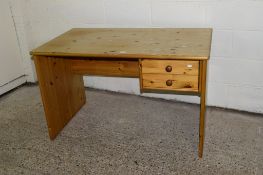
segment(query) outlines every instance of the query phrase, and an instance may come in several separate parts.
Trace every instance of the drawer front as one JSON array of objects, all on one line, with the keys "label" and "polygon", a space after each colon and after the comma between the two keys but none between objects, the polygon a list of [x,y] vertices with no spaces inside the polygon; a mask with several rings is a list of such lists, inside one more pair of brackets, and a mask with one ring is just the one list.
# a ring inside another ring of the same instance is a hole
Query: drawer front
[{"label": "drawer front", "polygon": [[194,76],[183,75],[165,74],[143,74],[142,77],[142,88],[144,89],[148,89],[155,90],[153,89],[163,90],[167,90],[184,91],[188,91],[197,92],[198,90],[198,81],[199,77],[194,75]]},{"label": "drawer front", "polygon": [[176,60],[143,60],[142,63],[142,74],[155,73],[153,74],[157,73],[164,74],[162,73],[169,74],[188,75],[194,75],[198,76],[199,68],[199,61],[194,61]]}]

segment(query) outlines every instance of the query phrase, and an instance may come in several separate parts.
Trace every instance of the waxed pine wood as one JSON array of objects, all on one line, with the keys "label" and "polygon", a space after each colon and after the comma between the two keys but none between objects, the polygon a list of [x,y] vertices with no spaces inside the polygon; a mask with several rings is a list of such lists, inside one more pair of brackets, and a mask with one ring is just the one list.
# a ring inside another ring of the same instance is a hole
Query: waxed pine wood
[{"label": "waxed pine wood", "polygon": [[71,71],[71,67],[70,60],[59,58],[55,58],[39,56],[34,57],[39,84],[47,122],[49,135],[51,139],[54,139],[80,108],[84,105],[86,100],[85,95],[83,79],[82,75],[74,75]]},{"label": "waxed pine wood", "polygon": [[80,60],[75,59],[70,61],[72,65],[71,68],[73,73],[84,75],[93,75],[102,76],[121,77],[139,77],[139,70],[138,61],[126,61],[106,60]]},{"label": "waxed pine wood", "polygon": [[[194,75],[198,76],[199,70],[199,61],[178,60],[177,60],[143,60],[142,63],[142,68],[143,66],[142,73],[143,74],[153,73],[156,74],[167,74],[186,75]],[[167,72],[166,67],[169,66],[173,69],[169,72]]]},{"label": "waxed pine wood", "polygon": [[205,135],[205,121],[206,103],[206,85],[207,67],[207,61],[201,61],[201,73],[200,71],[201,77],[201,81],[200,86],[201,90],[200,97],[200,112],[199,135],[199,145],[198,154],[201,159],[203,156],[204,139]]},{"label": "waxed pine wood", "polygon": [[[155,90],[153,89],[160,90],[166,90],[183,91],[198,92],[198,76],[179,75],[169,74],[143,74],[142,78],[143,88],[144,89],[148,89]],[[168,81],[172,81],[172,85],[169,86],[165,83]]]},{"label": "waxed pine wood", "polygon": [[[168,90],[181,91],[198,92],[199,76],[199,61],[179,60],[154,60],[144,59],[141,63],[142,67],[141,71],[142,87],[145,90]],[[167,81],[170,81],[170,85],[167,84]],[[171,68],[169,69],[166,68]]]},{"label": "waxed pine wood", "polygon": [[195,29],[189,28],[185,29],[175,28],[166,29],[156,28],[152,29],[148,28],[140,29],[141,28],[125,29],[116,29],[111,28],[107,29],[81,29],[77,28],[69,31],[41,46],[35,49],[30,53],[33,55],[58,56],[85,57],[121,58],[132,59],[144,58],[159,59],[194,59],[199,60],[204,59],[204,60],[209,58],[210,52],[211,38],[212,30],[208,28],[200,29]]},{"label": "waxed pine wood", "polygon": [[210,53],[212,29],[72,29],[64,34],[37,48],[31,52],[34,58],[36,68],[49,131],[50,138],[54,139],[58,134],[85,102],[85,96],[84,85],[82,75],[116,76],[119,77],[139,77],[140,81],[140,88],[141,92],[151,92],[156,93],[161,92],[200,95],[200,110],[199,141],[198,154],[201,159],[203,154],[205,126],[206,94],[206,79],[207,63]]}]

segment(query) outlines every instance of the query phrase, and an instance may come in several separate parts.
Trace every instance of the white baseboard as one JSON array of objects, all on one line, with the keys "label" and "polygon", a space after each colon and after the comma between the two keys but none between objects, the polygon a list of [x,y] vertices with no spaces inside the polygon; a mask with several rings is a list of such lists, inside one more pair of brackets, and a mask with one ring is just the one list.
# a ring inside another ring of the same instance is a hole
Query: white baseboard
[{"label": "white baseboard", "polygon": [[26,82],[26,76],[22,76],[5,84],[0,87],[0,95],[1,95],[13,89]]}]

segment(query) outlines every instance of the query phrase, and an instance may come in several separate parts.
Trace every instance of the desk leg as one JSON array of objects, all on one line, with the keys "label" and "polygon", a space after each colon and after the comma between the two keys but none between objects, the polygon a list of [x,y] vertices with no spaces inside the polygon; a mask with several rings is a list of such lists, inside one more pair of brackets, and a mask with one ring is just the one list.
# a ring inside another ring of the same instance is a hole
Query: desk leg
[{"label": "desk leg", "polygon": [[37,74],[43,103],[47,122],[50,139],[53,140],[70,120],[79,110],[85,103],[86,100],[83,79],[82,75],[74,75],[71,71],[71,64],[70,60],[61,58],[55,58],[40,56],[35,56],[34,59]]},{"label": "desk leg", "polygon": [[205,135],[205,121],[206,103],[206,83],[207,65],[207,61],[202,61],[200,62],[201,66],[201,84],[200,107],[200,116],[199,133],[199,157],[202,158],[203,154],[204,137]]}]

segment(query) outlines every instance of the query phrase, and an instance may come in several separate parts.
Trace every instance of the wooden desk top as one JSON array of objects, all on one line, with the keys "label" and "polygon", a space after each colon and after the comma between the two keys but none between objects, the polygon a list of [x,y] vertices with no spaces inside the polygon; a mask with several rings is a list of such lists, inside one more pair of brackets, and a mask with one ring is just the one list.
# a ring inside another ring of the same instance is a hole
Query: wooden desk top
[{"label": "wooden desk top", "polygon": [[150,28],[117,29],[111,28],[106,29],[98,28],[97,29],[93,28],[88,29],[80,28],[75,28],[63,34],[41,46],[31,51],[31,55],[51,56],[88,57],[117,58],[137,59],[140,58],[163,59],[203,59],[201,60],[209,59],[212,33],[212,29],[187,29],[171,28],[167,29],[157,28],[150,29]]}]

